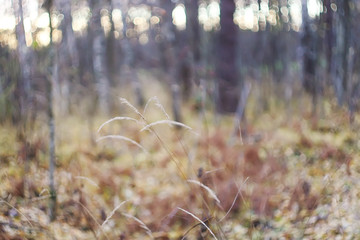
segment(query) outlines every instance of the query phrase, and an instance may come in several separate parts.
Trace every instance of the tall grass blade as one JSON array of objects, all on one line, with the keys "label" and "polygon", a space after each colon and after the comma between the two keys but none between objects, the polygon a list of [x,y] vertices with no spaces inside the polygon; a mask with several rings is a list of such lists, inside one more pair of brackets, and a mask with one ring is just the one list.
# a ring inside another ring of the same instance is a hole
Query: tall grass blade
[{"label": "tall grass blade", "polygon": [[105,135],[107,136],[103,136],[97,139],[96,142],[97,142],[107,139],[114,139],[123,140],[131,143],[137,146],[145,152],[148,153],[148,151],[141,145],[135,141],[129,138],[119,135]]},{"label": "tall grass blade", "polygon": [[153,234],[152,236],[152,231],[147,227],[145,223],[144,223],[139,219],[134,216],[131,215],[126,213],[122,213],[125,217],[135,220],[138,224],[139,222],[140,227],[144,229],[149,236],[153,239],[154,239]]},{"label": "tall grass blade", "polygon": [[92,185],[98,188],[100,188],[98,184],[96,184],[96,182],[87,177],[81,176],[77,176],[74,178],[79,179],[86,180],[87,181]]},{"label": "tall grass blade", "polygon": [[146,104],[144,108],[143,114],[145,115],[147,109],[149,104],[153,101],[154,101],[156,106],[164,113],[165,116],[169,121],[170,117],[165,110],[165,109],[156,96],[155,96],[151,98],[150,98]]},{"label": "tall grass blade", "polygon": [[182,127],[189,130],[192,130],[192,128],[182,123],[176,121],[170,120],[161,120],[154,122],[147,125],[140,130],[140,132],[147,130],[154,126],[163,124],[174,125]]},{"label": "tall grass blade", "polygon": [[224,220],[228,215],[231,211],[234,206],[237,199],[240,194],[242,197],[241,190],[242,186],[248,181],[249,177],[247,177],[240,187],[239,187],[236,195],[232,203],[232,204],[226,213],[219,221],[220,222]]},{"label": "tall grass blade", "polygon": [[128,106],[137,114],[143,119],[145,120],[145,117],[139,112],[137,108],[132,105],[127,99],[123,98],[119,98],[119,99],[122,105],[123,104],[124,104]]},{"label": "tall grass blade", "polygon": [[128,201],[124,201],[122,202],[114,208],[106,219],[102,224],[101,227],[103,227],[111,218],[115,213],[123,204],[127,202]]},{"label": "tall grass blade", "polygon": [[207,225],[201,220],[196,216],[190,212],[186,210],[179,207],[178,208],[178,209],[186,213],[191,216],[198,221],[205,227],[207,228],[207,229],[213,237],[213,238],[217,240],[217,237],[215,235]]},{"label": "tall grass blade", "polygon": [[220,203],[220,201],[216,195],[214,191],[207,186],[200,182],[196,180],[187,180],[187,182],[192,183],[198,185],[206,190],[212,198],[216,200],[217,203]]},{"label": "tall grass blade", "polygon": [[111,119],[110,119],[105,122],[98,128],[97,132],[101,132],[99,131],[106,125],[114,121],[119,120],[125,120],[136,121],[134,122],[139,123],[139,121],[137,119],[129,117],[115,117]]}]

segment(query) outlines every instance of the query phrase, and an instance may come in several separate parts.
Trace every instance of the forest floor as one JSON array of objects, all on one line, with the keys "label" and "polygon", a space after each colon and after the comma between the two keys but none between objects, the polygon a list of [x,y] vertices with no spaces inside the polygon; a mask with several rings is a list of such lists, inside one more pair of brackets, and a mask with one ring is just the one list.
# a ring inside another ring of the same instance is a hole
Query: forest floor
[{"label": "forest floor", "polygon": [[[97,130],[108,118],[88,118],[84,115],[63,117],[56,124],[56,167],[55,178],[57,194],[57,219],[50,223],[48,215],[49,195],[47,135],[46,118],[39,118],[29,136],[26,147],[21,141],[16,127],[9,123],[0,125],[0,239],[323,239],[357,239],[360,234],[360,141],[359,122],[349,125],[346,112],[327,105],[326,117],[315,119],[299,113],[290,117],[281,109],[247,119],[247,133],[232,135],[234,118],[230,116],[215,116],[209,111],[202,115],[188,106],[183,109],[183,125],[178,128],[172,126],[166,112],[170,112],[167,105],[153,99],[146,109],[134,109],[125,102],[116,115],[124,117],[108,123],[98,132]],[[25,149],[29,160],[24,163]],[[126,138],[136,141],[137,145]],[[109,135],[113,137],[100,138]]]}]

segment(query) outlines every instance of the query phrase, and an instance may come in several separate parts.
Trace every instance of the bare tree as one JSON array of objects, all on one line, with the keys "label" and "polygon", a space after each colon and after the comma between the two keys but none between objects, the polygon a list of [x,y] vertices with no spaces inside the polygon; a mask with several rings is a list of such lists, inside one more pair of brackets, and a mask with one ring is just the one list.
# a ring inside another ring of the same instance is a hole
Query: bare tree
[{"label": "bare tree", "polygon": [[172,1],[168,0],[160,0],[160,6],[165,10],[163,13],[161,23],[161,30],[163,38],[162,41],[162,47],[165,71],[167,72],[167,77],[169,82],[171,86],[172,100],[172,107],[175,121],[182,122],[181,111],[181,99],[180,88],[178,80],[176,77],[177,66],[176,65],[177,63],[175,57],[175,27],[172,21],[172,13],[175,5]]},{"label": "bare tree", "polygon": [[123,62],[122,71],[125,76],[131,82],[135,94],[136,102],[138,106],[143,106],[145,103],[139,79],[133,67],[135,63],[134,54],[134,52],[131,45],[128,37],[126,33],[128,28],[127,29],[127,24],[128,2],[123,0],[122,5],[122,12],[123,34],[123,38],[121,44],[122,48],[124,52],[124,58]]},{"label": "bare tree", "polygon": [[30,120],[28,118],[28,114],[31,113],[32,103],[32,99],[31,92],[32,94],[31,73],[31,50],[27,47],[26,43],[25,34],[24,21],[23,4],[22,0],[18,0],[18,4],[14,3],[15,14],[16,14],[19,21],[16,27],[16,34],[18,43],[17,46],[19,61],[21,68],[21,83],[19,84],[20,90],[20,108],[21,116],[24,121]]},{"label": "bare tree", "polygon": [[218,81],[218,97],[217,110],[220,112],[236,112],[239,96],[238,82],[239,80],[236,66],[237,56],[237,38],[238,28],[232,18],[236,8],[234,0],[220,0],[220,28],[217,47],[217,53],[216,70]]},{"label": "bare tree", "polygon": [[118,72],[118,59],[117,54],[118,46],[117,41],[115,37],[115,24],[113,19],[113,15],[114,5],[113,0],[107,0],[107,4],[108,14],[110,25],[110,30],[106,37],[106,60],[110,83],[112,86],[116,81],[116,76]]},{"label": "bare tree", "polygon": [[[189,50],[190,56],[187,65],[189,65],[191,69],[190,72],[190,80],[198,84],[200,83],[200,72],[199,72],[201,61],[201,51],[200,44],[201,42],[200,25],[198,20],[199,2],[198,0],[185,0],[186,14],[186,29],[187,39]],[[188,98],[191,91],[192,83],[191,81],[186,81],[183,83],[184,89],[184,98]]]},{"label": "bare tree", "polygon": [[324,22],[325,36],[324,41],[325,49],[327,64],[327,72],[331,74],[331,64],[333,60],[333,51],[332,49],[334,44],[333,27],[333,20],[334,14],[332,9],[331,8],[331,0],[323,0],[323,5],[326,10],[326,11],[323,16],[324,16]]},{"label": "bare tree", "polygon": [[302,15],[303,27],[302,32],[303,66],[303,85],[306,91],[312,95],[313,105],[313,110],[312,112],[314,116],[316,113],[318,98],[320,91],[320,86],[319,81],[316,75],[317,67],[317,58],[318,54],[317,43],[317,34],[315,30],[311,26],[312,23],[309,18],[307,8],[307,1],[303,0],[302,5]]},{"label": "bare tree", "polygon": [[24,194],[27,199],[28,196],[28,177],[29,167],[28,149],[29,145],[28,138],[29,133],[28,128],[29,130],[28,124],[33,122],[33,118],[35,115],[33,110],[32,85],[31,57],[31,50],[27,47],[26,43],[24,23],[24,17],[23,4],[22,0],[18,0],[17,4],[13,1],[15,13],[20,22],[16,25],[17,47],[17,51],[19,60],[20,68],[20,75],[21,77],[18,86],[19,93],[20,117],[21,124],[19,130],[19,139],[22,144],[25,153],[23,157],[24,165],[24,173],[23,177],[24,185]]},{"label": "bare tree", "polygon": [[57,68],[58,69],[54,69],[54,73],[56,76],[54,83],[54,90],[55,100],[58,100],[57,104],[58,104],[60,109],[62,113],[68,113],[70,110],[70,95],[71,83],[79,79],[79,54],[78,49],[76,43],[76,38],[72,26],[72,17],[71,12],[72,8],[70,0],[61,0],[56,2],[57,6],[56,7],[64,16],[60,26],[62,33],[62,40],[59,46],[56,46],[60,49],[58,50],[54,60],[58,61]]},{"label": "bare tree", "polygon": [[350,90],[351,92],[351,83],[349,67],[350,67],[350,52],[351,42],[350,44],[351,36],[351,15],[350,4],[351,0],[342,0],[342,5],[343,11],[340,11],[340,15],[344,31],[343,37],[343,41],[342,62],[343,73],[342,80],[342,84],[345,92],[345,96],[348,101]]},{"label": "bare tree", "polygon": [[338,7],[336,17],[334,18],[335,22],[335,32],[336,34],[334,54],[333,68],[334,74],[333,73],[334,78],[333,79],[336,93],[339,105],[343,105],[344,101],[348,100],[351,87],[351,83],[349,79],[349,56],[351,33],[350,29],[351,25],[351,21],[350,0],[339,0],[336,2]]},{"label": "bare tree", "polygon": [[105,40],[104,31],[101,25],[101,18],[102,0],[90,0],[90,7],[92,14],[91,21],[90,21],[93,37],[92,49],[93,53],[93,68],[96,85],[96,90],[98,91],[99,105],[100,110],[105,114],[109,114],[110,110],[110,88],[105,63]]},{"label": "bare tree", "polygon": [[53,27],[52,23],[51,12],[53,4],[52,0],[45,1],[43,6],[48,13],[49,19],[49,26],[50,30],[49,39],[50,39],[49,46],[49,61],[47,78],[48,78],[46,91],[47,95],[47,102],[48,100],[47,110],[49,130],[49,183],[50,191],[49,214],[50,220],[53,221],[56,219],[56,200],[57,196],[55,186],[54,174],[55,170],[55,123],[53,107],[53,75],[54,59],[53,36]]}]

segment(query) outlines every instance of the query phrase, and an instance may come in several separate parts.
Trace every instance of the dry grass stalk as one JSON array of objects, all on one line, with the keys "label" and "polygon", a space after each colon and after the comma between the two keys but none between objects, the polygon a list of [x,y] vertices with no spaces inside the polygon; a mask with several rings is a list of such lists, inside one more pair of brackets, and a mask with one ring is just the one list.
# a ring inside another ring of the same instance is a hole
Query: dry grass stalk
[{"label": "dry grass stalk", "polygon": [[87,177],[81,176],[77,176],[74,178],[79,179],[86,180],[87,181],[92,185],[98,188],[100,188],[98,184],[94,183],[96,182]]},{"label": "dry grass stalk", "polygon": [[153,101],[154,101],[156,106],[163,112],[167,120],[168,119],[169,121],[170,117],[165,110],[165,109],[156,96],[155,96],[151,98],[150,98],[146,104],[144,108],[143,114],[145,115],[147,109],[149,104]]},{"label": "dry grass stalk", "polygon": [[189,130],[192,130],[192,128],[182,123],[176,121],[170,120],[158,120],[160,121],[153,122],[147,125],[140,130],[140,131],[144,131],[150,129],[154,126],[162,124],[166,124],[179,126]]},{"label": "dry grass stalk", "polygon": [[216,195],[214,191],[207,186],[200,182],[196,180],[187,180],[187,182],[196,184],[205,189],[214,200],[216,200],[216,202],[220,204],[220,201]]},{"label": "dry grass stalk", "polygon": [[119,120],[123,120],[136,121],[134,122],[139,123],[139,121],[137,119],[129,117],[115,117],[111,119],[110,119],[105,122],[98,128],[97,132],[99,133],[102,128],[106,125],[114,121]]},{"label": "dry grass stalk", "polygon": [[240,187],[239,187],[236,195],[232,203],[232,204],[226,213],[219,221],[220,222],[224,220],[228,215],[231,211],[234,206],[237,199],[239,195],[243,198],[242,194],[241,193],[241,189],[244,184],[248,181],[249,177],[247,177]]},{"label": "dry grass stalk", "polygon": [[126,213],[122,213],[122,215],[130,219],[132,219],[136,221],[138,224],[139,222],[140,227],[144,229],[149,236],[153,239],[154,239],[153,234],[152,236],[152,231],[147,227],[145,223],[144,223],[139,219],[134,216],[131,215]]},{"label": "dry grass stalk", "polygon": [[123,98],[119,98],[119,99],[122,105],[123,104],[124,104],[128,106],[138,115],[144,120],[145,120],[145,116],[144,118],[143,114],[140,113],[137,108],[132,105],[127,99]]},{"label": "dry grass stalk", "polygon": [[135,141],[131,139],[124,136],[118,135],[105,135],[107,136],[103,136],[97,139],[96,142],[97,142],[107,139],[114,139],[123,140],[131,143],[137,146],[141,149],[146,153],[148,153],[148,151],[141,145]]},{"label": "dry grass stalk", "polygon": [[114,208],[106,219],[102,224],[101,227],[103,227],[111,218],[115,213],[123,204],[127,202],[128,201],[124,201],[122,202]]},{"label": "dry grass stalk", "polygon": [[[110,239],[108,237],[102,228],[102,227],[91,212],[86,206],[79,201],[74,201],[82,207],[91,218],[96,224],[102,232],[106,239]],[[97,235],[93,229],[93,231],[96,238],[97,238]]]},{"label": "dry grass stalk", "polygon": [[210,233],[213,237],[213,238],[217,240],[217,238],[210,228],[200,219],[196,216],[190,212],[186,210],[179,207],[178,208],[178,209],[186,213],[191,216],[202,224]]}]

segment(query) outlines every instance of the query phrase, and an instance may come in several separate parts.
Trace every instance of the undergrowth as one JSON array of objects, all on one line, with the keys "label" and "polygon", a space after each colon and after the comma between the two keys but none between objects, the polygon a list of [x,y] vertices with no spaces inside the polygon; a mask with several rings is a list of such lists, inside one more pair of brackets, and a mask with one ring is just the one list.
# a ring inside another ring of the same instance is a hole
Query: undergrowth
[{"label": "undergrowth", "polygon": [[[359,235],[358,188],[360,166],[358,162],[360,145],[359,135],[338,112],[329,113],[328,118],[315,121],[309,117],[300,115],[291,119],[280,118],[285,114],[266,113],[253,119],[251,113],[244,134],[237,133],[233,142],[228,142],[233,133],[233,118],[224,116],[217,123],[211,112],[199,113],[184,108],[185,123],[173,122],[158,99],[153,97],[141,111],[122,97],[121,115],[110,119],[95,118],[91,124],[86,118],[70,117],[57,124],[57,168],[55,176],[58,200],[56,221],[50,223],[48,217],[48,173],[46,133],[40,124],[24,147],[20,142],[14,126],[2,125],[0,131],[0,177],[1,181],[0,194],[0,239],[112,239],[317,239],[341,238],[354,239]],[[29,168],[25,169],[24,148],[28,156]]]}]

